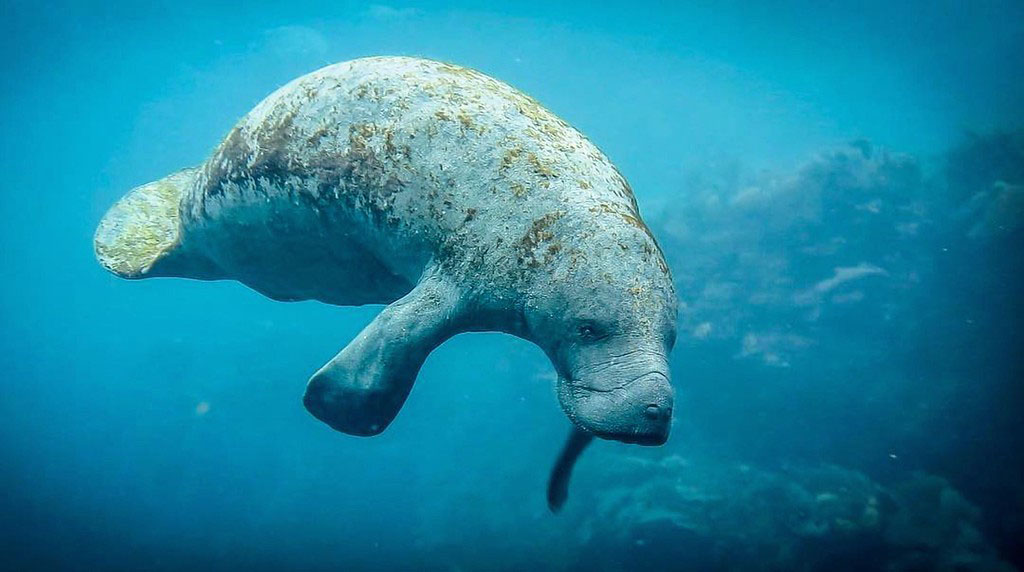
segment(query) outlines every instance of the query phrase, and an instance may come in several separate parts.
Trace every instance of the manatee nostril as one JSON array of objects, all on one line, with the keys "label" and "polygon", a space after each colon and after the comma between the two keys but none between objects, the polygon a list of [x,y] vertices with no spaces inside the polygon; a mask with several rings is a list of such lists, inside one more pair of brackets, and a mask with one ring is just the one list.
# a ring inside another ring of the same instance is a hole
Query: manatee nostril
[{"label": "manatee nostril", "polygon": [[657,405],[652,404],[647,406],[645,410],[645,416],[651,419],[659,419],[661,411]]}]

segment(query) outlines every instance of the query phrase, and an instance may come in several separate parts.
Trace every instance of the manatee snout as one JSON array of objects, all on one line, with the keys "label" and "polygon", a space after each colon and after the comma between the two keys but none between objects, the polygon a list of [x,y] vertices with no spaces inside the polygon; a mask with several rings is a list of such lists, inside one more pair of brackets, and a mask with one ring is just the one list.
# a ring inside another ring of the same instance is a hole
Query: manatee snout
[{"label": "manatee snout", "polygon": [[666,442],[670,431],[674,401],[674,393],[666,372],[659,369],[645,373],[624,382],[613,382],[610,389],[603,389],[584,380],[567,381],[563,383],[564,390],[560,392],[564,407],[578,426],[598,437],[633,444],[657,446]]},{"label": "manatee snout", "polygon": [[614,411],[619,413],[611,415],[611,423],[603,433],[597,432],[598,436],[628,443],[653,446],[664,444],[669,437],[674,401],[674,393],[667,376],[661,372],[650,372],[621,390],[622,394],[615,397],[619,400],[619,404]]}]

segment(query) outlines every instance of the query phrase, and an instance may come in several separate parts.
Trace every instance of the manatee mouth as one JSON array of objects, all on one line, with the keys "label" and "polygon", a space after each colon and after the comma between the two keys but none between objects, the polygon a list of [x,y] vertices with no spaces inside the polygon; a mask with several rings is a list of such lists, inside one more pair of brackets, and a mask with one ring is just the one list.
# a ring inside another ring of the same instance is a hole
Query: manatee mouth
[{"label": "manatee mouth", "polygon": [[649,430],[635,430],[629,433],[610,434],[603,437],[629,444],[634,444],[644,446],[659,446],[667,442],[669,434],[669,423],[664,424]]}]

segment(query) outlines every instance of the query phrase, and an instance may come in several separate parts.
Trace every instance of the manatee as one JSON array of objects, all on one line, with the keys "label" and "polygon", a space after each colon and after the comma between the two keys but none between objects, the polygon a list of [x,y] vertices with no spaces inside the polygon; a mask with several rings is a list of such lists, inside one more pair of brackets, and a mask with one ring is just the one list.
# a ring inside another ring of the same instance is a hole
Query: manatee
[{"label": "manatee", "polygon": [[235,279],[275,301],[317,300],[334,305],[386,304],[371,324],[309,379],[302,402],[312,415],[338,431],[368,437],[384,431],[402,406],[427,355],[448,338],[462,332],[499,331],[532,341],[548,355],[557,374],[557,396],[573,427],[549,481],[548,500],[553,511],[565,502],[571,467],[593,437],[656,446],[668,439],[674,398],[667,357],[674,344],[677,302],[669,269],[652,233],[642,220],[630,185],[600,150],[574,128],[519,91],[482,73],[447,63],[406,57],[372,57],[331,65],[295,79],[266,98],[238,122],[204,163],[133,189],[105,214],[94,237],[97,258],[106,269],[123,278],[180,277],[203,280]]}]

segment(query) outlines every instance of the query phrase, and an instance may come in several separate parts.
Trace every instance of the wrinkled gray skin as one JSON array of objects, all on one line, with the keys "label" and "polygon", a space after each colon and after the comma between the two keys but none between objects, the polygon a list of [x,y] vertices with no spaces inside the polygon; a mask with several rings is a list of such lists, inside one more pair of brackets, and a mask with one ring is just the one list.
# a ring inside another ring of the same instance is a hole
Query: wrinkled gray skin
[{"label": "wrinkled gray skin", "polygon": [[592,436],[654,446],[667,440],[673,403],[667,359],[675,337],[676,298],[668,268],[654,239],[640,218],[631,188],[603,154],[573,128],[518,91],[478,72],[447,64],[414,58],[380,57],[345,62],[302,76],[275,92],[241,120],[204,164],[136,189],[109,211],[96,234],[96,252],[105,267],[124,277],[176,276],[203,279],[235,279],[278,301],[314,299],[336,305],[389,304],[370,324],[310,379],[303,401],[310,412],[333,428],[349,434],[368,436],[382,432],[400,410],[427,355],[447,338],[466,331],[501,331],[532,341],[545,350],[558,374],[558,400],[576,428],[552,477],[549,499],[554,509],[561,505],[572,464]]}]

